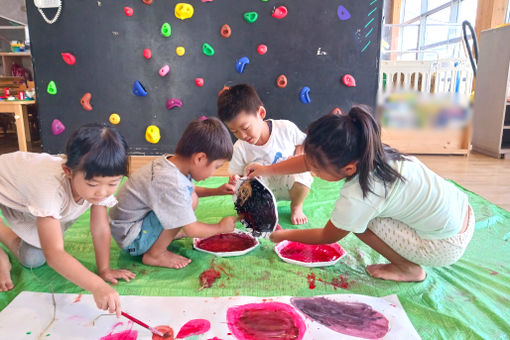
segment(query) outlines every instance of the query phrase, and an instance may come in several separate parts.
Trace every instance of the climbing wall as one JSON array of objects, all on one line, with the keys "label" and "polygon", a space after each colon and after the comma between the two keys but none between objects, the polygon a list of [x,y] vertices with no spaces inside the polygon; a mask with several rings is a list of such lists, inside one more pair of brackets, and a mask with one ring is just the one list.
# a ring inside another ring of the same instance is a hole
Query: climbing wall
[{"label": "climbing wall", "polygon": [[[377,89],[382,0],[310,0],[290,1],[238,0],[190,1],[186,3],[164,0],[132,0],[122,1],[101,0],[97,1],[64,1],[59,16],[53,24],[47,24],[31,0],[27,4],[43,150],[52,153],[62,152],[66,138],[76,127],[89,122],[108,122],[115,124],[128,141],[132,154],[156,154],[173,151],[184,128],[190,120],[203,116],[215,116],[217,95],[223,87],[245,82],[255,86],[268,112],[268,117],[293,120],[303,130],[313,120],[337,107],[345,111],[355,102],[375,106]],[[50,20],[57,13],[57,9],[41,9]]]}]

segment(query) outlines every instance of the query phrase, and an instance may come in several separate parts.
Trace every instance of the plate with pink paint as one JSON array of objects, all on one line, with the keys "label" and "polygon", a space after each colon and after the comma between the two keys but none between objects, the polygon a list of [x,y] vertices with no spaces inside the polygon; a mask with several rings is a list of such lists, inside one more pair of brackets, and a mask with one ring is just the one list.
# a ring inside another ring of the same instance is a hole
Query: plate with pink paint
[{"label": "plate with pink paint", "polygon": [[193,247],[199,251],[221,257],[228,257],[245,255],[256,248],[259,244],[258,239],[247,233],[240,231],[234,231],[236,232],[215,235],[204,239],[193,238]]},{"label": "plate with pink paint", "polygon": [[320,267],[331,266],[337,263],[347,252],[337,243],[318,245],[311,245],[298,242],[287,241],[283,241],[275,245],[274,249],[277,255],[285,262],[307,267]]}]

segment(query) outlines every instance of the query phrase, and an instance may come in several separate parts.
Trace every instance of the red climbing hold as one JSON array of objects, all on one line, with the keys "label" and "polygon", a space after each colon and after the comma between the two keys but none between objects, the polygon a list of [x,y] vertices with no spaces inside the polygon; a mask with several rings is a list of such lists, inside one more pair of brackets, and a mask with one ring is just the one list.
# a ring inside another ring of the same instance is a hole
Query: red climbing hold
[{"label": "red climbing hold", "polygon": [[195,78],[195,82],[196,86],[201,87],[204,85],[204,79],[202,78]]},{"label": "red climbing hold", "polygon": [[152,51],[151,50],[147,48],[148,49],[144,49],[143,54],[143,56],[147,59],[151,59],[152,55]]},{"label": "red climbing hold", "polygon": [[88,92],[84,94],[80,101],[81,104],[84,110],[89,111],[93,110],[92,109],[92,105],[90,103],[91,98],[92,96],[90,92]]},{"label": "red climbing hold", "polygon": [[352,75],[348,74],[345,74],[342,78],[342,80],[343,84],[349,87],[355,87],[356,85],[355,79]]},{"label": "red climbing hold", "polygon": [[273,13],[272,16],[277,19],[281,19],[287,16],[288,12],[287,8],[284,6],[280,6],[276,8]]},{"label": "red climbing hold", "polygon": [[259,44],[257,48],[257,52],[261,55],[262,55],[266,54],[267,50],[267,46],[263,44]]},{"label": "red climbing hold", "polygon": [[279,88],[285,88],[287,85],[287,79],[285,75],[284,74],[280,74],[282,75],[278,76],[276,83]]},{"label": "red climbing hold", "polygon": [[124,7],[124,12],[126,16],[132,16],[133,14],[133,9],[130,7]]},{"label": "red climbing hold", "polygon": [[61,53],[62,59],[63,57],[64,62],[70,65],[74,65],[76,61],[76,59],[74,55],[70,53]]},{"label": "red climbing hold", "polygon": [[231,29],[229,25],[228,24],[224,24],[221,28],[220,33],[223,38],[229,38],[231,35]]}]

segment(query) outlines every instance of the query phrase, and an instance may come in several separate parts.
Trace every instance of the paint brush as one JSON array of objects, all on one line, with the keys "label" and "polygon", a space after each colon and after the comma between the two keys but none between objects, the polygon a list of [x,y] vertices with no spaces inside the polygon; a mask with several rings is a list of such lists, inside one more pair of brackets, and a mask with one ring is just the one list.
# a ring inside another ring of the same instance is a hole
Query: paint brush
[{"label": "paint brush", "polygon": [[154,334],[164,338],[168,338],[171,336],[167,333],[164,333],[148,325],[132,316],[124,312],[121,312],[121,315],[125,317],[143,327],[149,330]]}]

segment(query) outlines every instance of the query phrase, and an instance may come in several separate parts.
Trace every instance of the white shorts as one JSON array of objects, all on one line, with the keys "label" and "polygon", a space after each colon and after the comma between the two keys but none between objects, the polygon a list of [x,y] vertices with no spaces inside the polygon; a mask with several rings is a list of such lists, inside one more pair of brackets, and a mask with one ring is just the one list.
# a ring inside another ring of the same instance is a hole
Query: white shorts
[{"label": "white shorts", "polygon": [[389,218],[376,218],[369,222],[368,228],[396,252],[407,260],[420,265],[436,267],[447,266],[452,264],[459,260],[463,254],[474,233],[475,217],[471,206],[469,210],[467,229],[464,232],[445,239],[430,240],[421,238],[416,231],[400,221]]},{"label": "white shorts", "polygon": [[289,190],[291,189],[295,182],[301,183],[310,189],[313,182],[313,177],[310,172],[304,172],[296,174],[275,176],[263,177],[261,179],[266,186],[272,191],[274,196],[277,201],[282,200],[290,200]]}]

